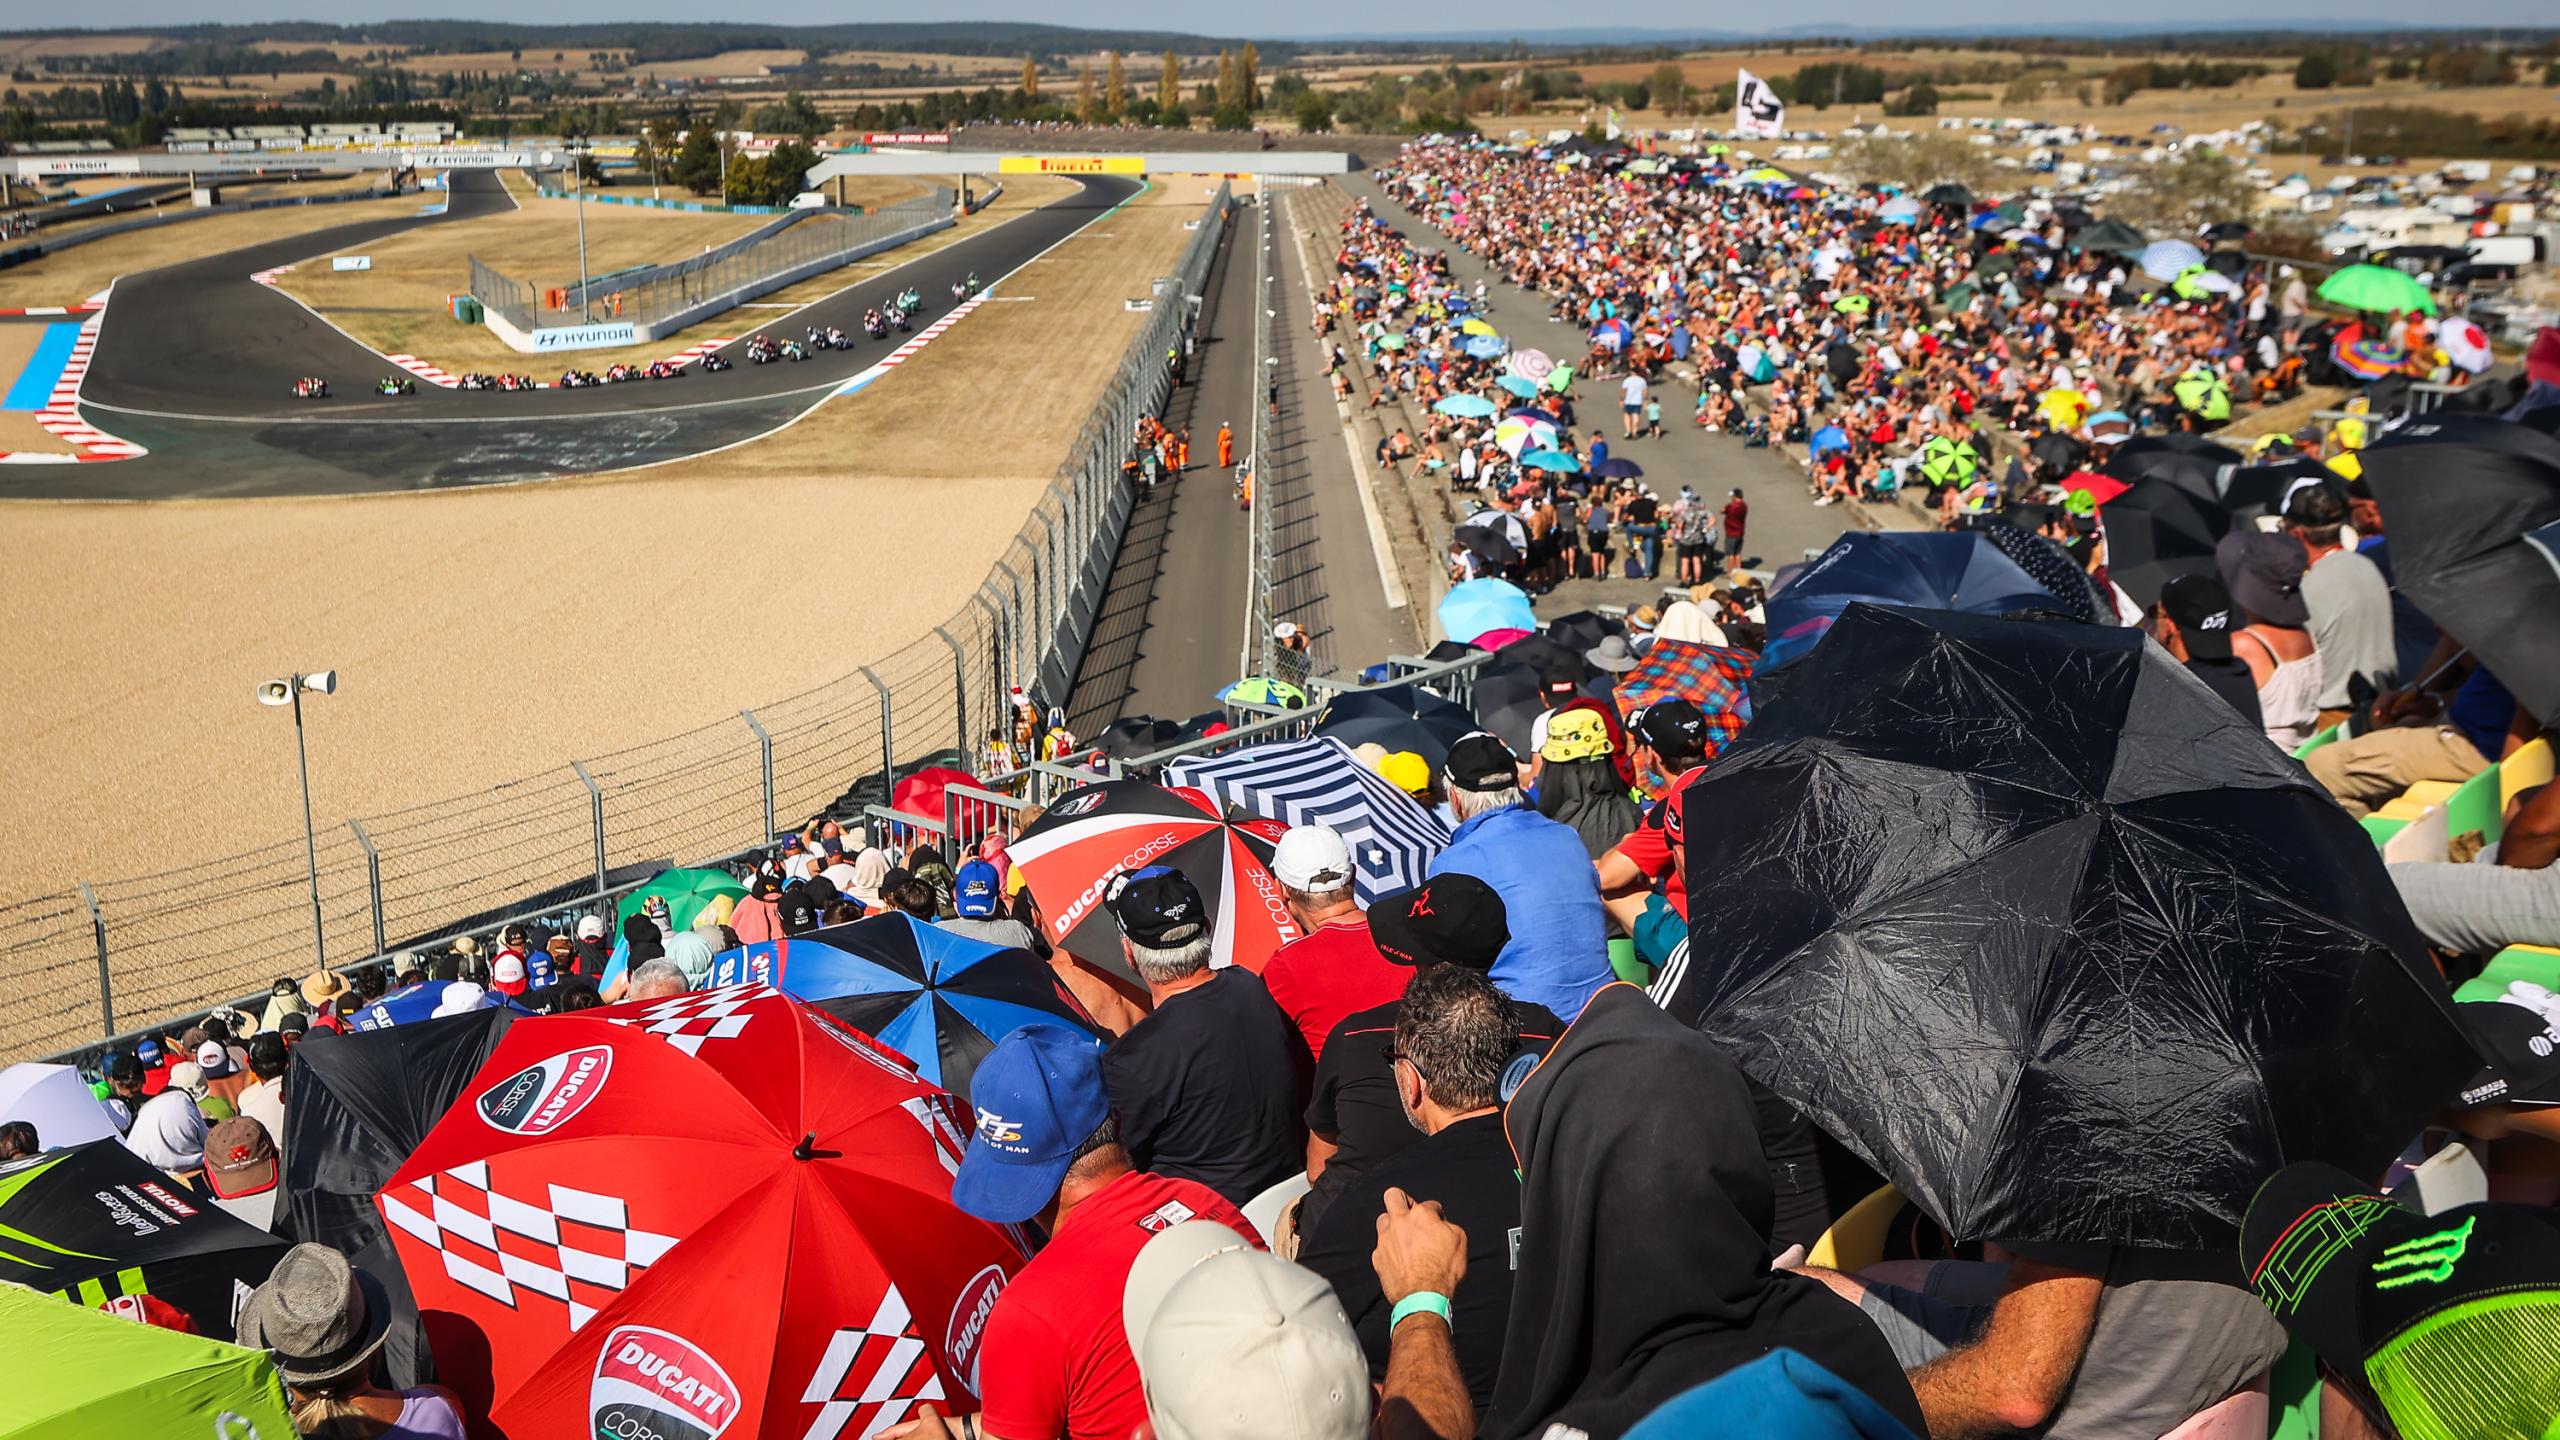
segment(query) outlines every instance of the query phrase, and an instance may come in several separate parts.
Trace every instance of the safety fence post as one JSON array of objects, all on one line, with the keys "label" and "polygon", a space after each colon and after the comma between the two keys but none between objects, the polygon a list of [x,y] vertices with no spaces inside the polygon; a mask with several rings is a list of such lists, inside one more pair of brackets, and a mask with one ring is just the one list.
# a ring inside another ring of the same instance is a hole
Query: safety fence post
[{"label": "safety fence post", "polygon": [[373,934],[373,956],[378,958],[387,951],[384,910],[382,896],[380,855],[360,822],[351,817],[345,821],[365,854],[368,872],[368,895]]},{"label": "safety fence post", "polygon": [[932,632],[951,652],[953,660],[955,734],[954,747],[962,757],[961,769],[968,770],[969,718],[967,699],[967,668],[964,647],[942,626],[936,625]]},{"label": "safety fence post", "polygon": [[760,845],[771,841],[775,833],[775,818],[776,812],[772,737],[750,709],[742,709],[738,714],[756,737],[760,751],[763,828],[758,840]]},{"label": "safety fence post", "polygon": [[1004,673],[999,678],[1000,686],[1009,686],[1022,683],[1023,670],[1022,657],[1026,644],[1022,619],[1023,584],[1020,576],[1009,561],[999,561],[995,567],[1009,582],[1010,592],[1006,600],[1006,640]]},{"label": "safety fence post", "polygon": [[890,690],[870,667],[864,665],[859,672],[877,692],[880,704],[883,793],[882,806],[889,806],[894,793],[895,766],[894,753],[892,699]]},{"label": "safety fence post", "polygon": [[607,856],[604,809],[604,793],[582,762],[572,761],[572,769],[590,793],[597,897],[602,900],[607,891]]},{"label": "safety fence post", "polygon": [[102,911],[91,886],[83,881],[79,886],[80,897],[91,918],[98,968],[99,992],[103,1037],[112,1038],[116,1033],[112,1000],[112,989],[109,969],[106,927]]}]

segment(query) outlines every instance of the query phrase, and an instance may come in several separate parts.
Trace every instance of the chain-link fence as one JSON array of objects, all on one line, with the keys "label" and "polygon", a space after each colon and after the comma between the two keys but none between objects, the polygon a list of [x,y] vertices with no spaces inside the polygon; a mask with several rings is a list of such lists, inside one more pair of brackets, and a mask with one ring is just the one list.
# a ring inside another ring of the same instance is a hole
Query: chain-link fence
[{"label": "chain-link fence", "polygon": [[[1121,470],[1139,416],[1160,410],[1172,382],[1166,356],[1181,349],[1230,204],[1222,186],[1049,488],[971,601],[921,639],[871,665],[727,719],[460,797],[321,826],[316,840],[322,960],[338,968],[614,893],[669,865],[700,863],[762,845],[823,811],[849,817],[888,801],[895,771],[956,751],[969,757],[1002,721],[1011,687],[1061,699],[1072,685],[1132,503]],[[160,1025],[314,969],[312,899],[301,836],[246,853],[0,904],[0,981],[22,1005],[0,1039],[0,1062],[52,1053],[92,1055],[142,1024]]]},{"label": "chain-link fence", "polygon": [[472,257],[472,293],[486,308],[520,330],[610,321],[648,324],[685,315],[715,301],[803,271],[817,273],[883,247],[951,224],[953,191],[938,188],[927,195],[860,214],[821,211],[680,261],[580,279],[575,274],[527,280],[506,276]]}]

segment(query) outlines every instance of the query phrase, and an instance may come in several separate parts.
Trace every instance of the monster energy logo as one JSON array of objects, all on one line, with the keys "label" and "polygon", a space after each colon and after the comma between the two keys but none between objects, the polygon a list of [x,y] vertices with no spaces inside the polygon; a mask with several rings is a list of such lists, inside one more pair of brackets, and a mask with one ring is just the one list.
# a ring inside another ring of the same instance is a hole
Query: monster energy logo
[{"label": "monster energy logo", "polygon": [[2372,1266],[2376,1289],[2389,1290],[2421,1282],[2440,1283],[2450,1278],[2465,1253],[2476,1219],[2467,1217],[2460,1225],[2387,1247]]}]

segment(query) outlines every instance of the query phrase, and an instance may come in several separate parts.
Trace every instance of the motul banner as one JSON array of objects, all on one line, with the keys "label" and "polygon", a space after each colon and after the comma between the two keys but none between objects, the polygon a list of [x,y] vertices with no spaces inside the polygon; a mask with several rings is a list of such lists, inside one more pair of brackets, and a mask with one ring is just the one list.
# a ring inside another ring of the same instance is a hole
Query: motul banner
[{"label": "motul banner", "polygon": [[942,132],[912,132],[883,132],[869,133],[864,136],[863,143],[871,145],[948,145],[951,136]]}]

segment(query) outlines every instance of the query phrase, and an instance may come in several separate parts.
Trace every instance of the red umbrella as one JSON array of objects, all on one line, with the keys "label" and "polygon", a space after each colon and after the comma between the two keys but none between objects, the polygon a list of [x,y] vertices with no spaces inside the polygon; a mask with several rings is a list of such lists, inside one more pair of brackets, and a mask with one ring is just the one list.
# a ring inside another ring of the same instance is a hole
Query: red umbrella
[{"label": "red umbrella", "polygon": [[2124,493],[2130,486],[2127,482],[2113,477],[2082,470],[2067,477],[2059,483],[2066,491],[2083,490],[2092,493],[2094,504],[2103,505]]},{"label": "red umbrella", "polygon": [[924,767],[898,779],[892,792],[891,809],[920,816],[939,822],[945,818],[945,789],[952,784],[983,789],[979,780],[967,772],[946,767]]},{"label": "red umbrella", "polygon": [[1023,1260],[1017,1236],[961,1213],[948,1197],[968,1128],[955,1103],[897,1055],[838,1021],[766,987],[747,984],[518,1023],[377,1199],[436,1353],[464,1387],[470,1410],[519,1440],[556,1435],[866,1437],[928,1399],[944,1409],[974,1409],[982,1326],[989,1303]]},{"label": "red umbrella", "polygon": [[1226,821],[1209,798],[1197,790],[1172,790],[1140,780],[1101,782],[1068,792],[1050,805],[1041,819],[1012,841],[1009,852],[1038,903],[1050,942],[1135,982],[1121,951],[1119,930],[1101,903],[1114,875],[1152,865],[1172,865],[1191,879],[1215,914],[1212,965],[1238,964],[1258,973],[1273,951],[1301,934],[1268,867],[1277,840],[1286,828],[1269,820]]}]

